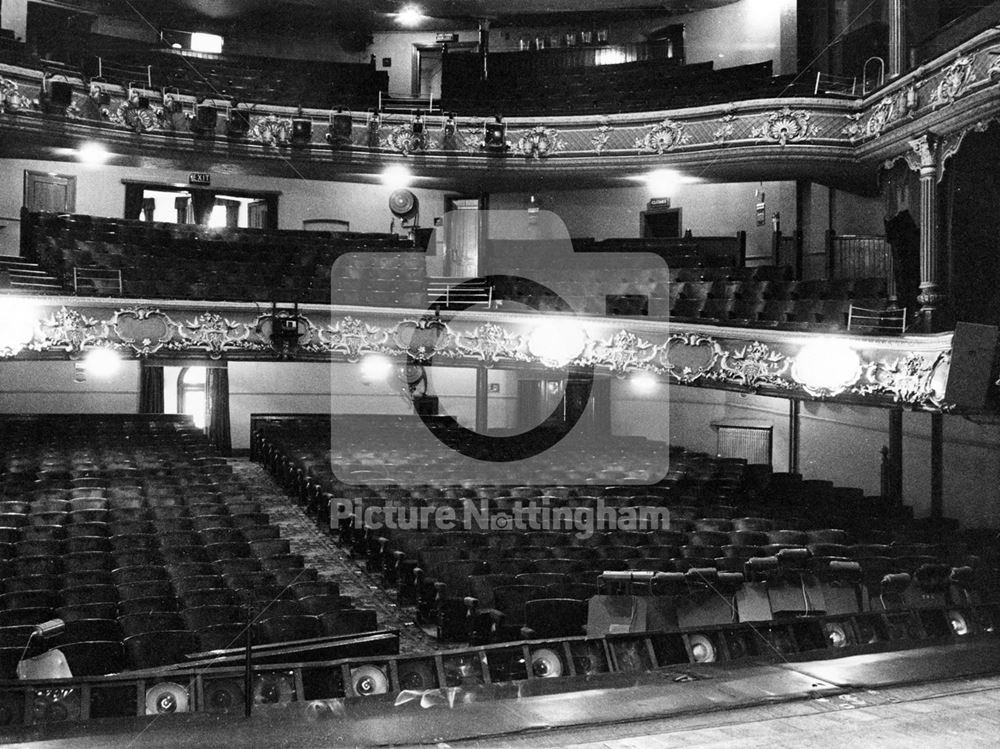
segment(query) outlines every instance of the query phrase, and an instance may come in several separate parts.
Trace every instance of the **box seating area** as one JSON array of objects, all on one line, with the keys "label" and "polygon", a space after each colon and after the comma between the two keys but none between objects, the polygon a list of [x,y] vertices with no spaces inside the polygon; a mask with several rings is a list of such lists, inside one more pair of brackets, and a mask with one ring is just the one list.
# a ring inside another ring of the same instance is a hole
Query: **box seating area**
[{"label": "box seating area", "polygon": [[[123,295],[127,297],[168,297],[235,301],[266,300],[329,303],[333,292],[337,304],[377,304],[381,306],[420,307],[424,300],[426,277],[424,254],[416,250],[412,242],[398,235],[243,229],[210,229],[205,227],[75,215],[28,213],[23,223],[22,253],[62,280],[68,291],[73,291],[73,268],[121,270]],[[112,288],[97,284],[79,288],[79,294],[118,294],[117,284]],[[331,290],[331,270],[337,275]]]},{"label": "box seating area", "polygon": [[[992,577],[998,562],[996,539],[927,528],[910,520],[905,509],[830,482],[771,472],[770,467],[670,447],[668,475],[661,481],[647,486],[636,468],[651,461],[657,450],[644,451],[637,440],[612,441],[583,457],[582,465],[615,465],[618,470],[582,470],[563,485],[517,486],[463,481],[458,474],[434,484],[410,483],[373,470],[361,446],[350,443],[349,417],[338,417],[338,445],[326,451],[331,427],[328,417],[269,419],[256,420],[254,453],[325,526],[329,521],[338,540],[397,592],[401,604],[415,605],[419,620],[436,623],[441,639],[479,641],[580,634],[587,617],[583,602],[596,595],[605,572],[664,574],[659,584],[676,596],[696,598],[717,585],[734,595],[745,583],[796,576],[855,587],[858,611],[880,608],[893,585],[909,590],[907,601],[917,600],[929,587],[958,599],[973,588],[997,590]],[[418,529],[366,527],[345,511],[374,506],[386,509],[450,508],[456,518],[477,510],[489,520],[480,527],[455,530],[454,524]],[[536,527],[520,531],[494,524],[529,507],[545,513],[633,509],[636,525],[581,534],[576,527]],[[425,465],[429,456],[412,451],[413,465]],[[635,455],[637,463],[626,467],[622,455]],[[667,509],[669,521],[660,524],[660,510]],[[569,629],[553,632],[554,621]]]},{"label": "box seating area", "polygon": [[772,61],[714,70],[712,62],[682,65],[659,59],[609,65],[590,66],[558,71],[545,70],[536,72],[517,63],[526,56],[521,53],[492,54],[489,61],[489,82],[479,81],[478,57],[470,55],[446,56],[442,82],[442,108],[464,115],[549,116],[581,114],[632,112],[706,105],[716,102],[804,94],[793,82],[794,76],[772,77]]},{"label": "box seating area", "polygon": [[240,646],[246,641],[248,613],[252,612],[254,643],[274,643],[375,630],[375,611],[353,610],[350,599],[339,595],[338,583],[320,579],[289,546],[261,504],[185,417],[134,417],[64,416],[60,417],[9,417],[0,422],[0,679],[11,678],[35,624],[57,617],[66,621],[66,631],[55,638],[33,640],[27,656],[55,646],[64,652],[74,675],[96,675],[182,662],[187,654]]},{"label": "box seating area", "polygon": [[[593,269],[563,269],[549,278],[546,271],[530,268],[515,268],[512,273],[541,283],[557,291],[572,310],[585,314],[643,316],[717,324],[794,329],[845,329],[851,304],[871,309],[884,309],[888,304],[885,280],[879,278],[795,281],[788,266],[731,267],[674,267],[637,271],[617,262],[613,268]],[[514,286],[505,297],[535,309],[558,311],[557,301],[547,296],[539,298]]]}]

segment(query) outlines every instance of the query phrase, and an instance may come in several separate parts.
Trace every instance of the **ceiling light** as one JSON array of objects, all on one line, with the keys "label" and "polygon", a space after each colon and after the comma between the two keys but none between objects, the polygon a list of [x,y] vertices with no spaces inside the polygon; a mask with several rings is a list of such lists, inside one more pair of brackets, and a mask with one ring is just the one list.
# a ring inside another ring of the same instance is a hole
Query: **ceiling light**
[{"label": "ceiling light", "polygon": [[582,327],[571,320],[554,320],[540,325],[531,332],[528,341],[528,346],[530,353],[538,358],[546,367],[563,367],[576,358],[582,353],[586,345],[586,334]]},{"label": "ceiling light", "polygon": [[396,21],[401,25],[407,27],[414,27],[420,25],[426,18],[419,7],[414,5],[407,5],[400,9],[396,14]]},{"label": "ceiling light", "polygon": [[678,173],[672,170],[664,169],[649,172],[643,179],[655,197],[671,197],[675,192],[680,182],[680,177]]},{"label": "ceiling light", "polygon": [[658,385],[658,380],[653,374],[644,371],[640,371],[634,373],[630,378],[630,383],[633,390],[638,393],[643,394],[649,394],[655,391]]},{"label": "ceiling light", "polygon": [[836,395],[854,384],[862,375],[861,360],[857,352],[844,342],[830,339],[815,341],[804,346],[795,357],[791,372],[793,379],[802,385],[805,390],[814,396],[823,397]]},{"label": "ceiling light", "polygon": [[111,155],[101,144],[94,142],[88,142],[83,144],[78,148],[76,153],[78,160],[82,163],[95,166],[104,164]]},{"label": "ceiling light", "polygon": [[113,376],[118,370],[122,360],[116,351],[106,348],[94,348],[87,353],[84,363],[87,373],[100,378]]},{"label": "ceiling light", "polygon": [[381,382],[387,380],[393,369],[393,361],[384,355],[374,354],[363,357],[359,363],[362,382],[366,384],[374,382]]},{"label": "ceiling light", "polygon": [[198,32],[193,32],[190,38],[190,47],[192,51],[197,52],[213,54],[221,54],[223,47],[223,37],[213,34]]},{"label": "ceiling light", "polygon": [[409,186],[412,180],[412,174],[406,167],[399,165],[393,165],[384,169],[381,176],[383,184],[393,190],[399,189],[403,189]]},{"label": "ceiling light", "polygon": [[34,305],[21,299],[0,299],[0,318],[3,322],[0,326],[0,356],[15,356],[34,338],[35,327],[38,317],[38,313]]}]

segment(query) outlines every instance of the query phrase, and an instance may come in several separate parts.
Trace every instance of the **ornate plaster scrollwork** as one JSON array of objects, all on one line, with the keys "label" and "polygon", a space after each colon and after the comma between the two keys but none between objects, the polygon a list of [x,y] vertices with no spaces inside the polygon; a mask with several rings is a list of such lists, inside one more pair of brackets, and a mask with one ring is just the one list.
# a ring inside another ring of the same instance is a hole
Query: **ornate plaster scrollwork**
[{"label": "ornate plaster scrollwork", "polygon": [[159,350],[173,339],[178,327],[166,314],[156,309],[144,307],[117,310],[110,323],[110,327],[121,342],[130,348],[140,356],[147,356]]},{"label": "ornate plaster scrollwork", "polygon": [[714,368],[722,354],[722,349],[713,338],[696,333],[672,334],[657,356],[658,362],[672,379],[683,384],[690,384],[706,376]]},{"label": "ornate plaster scrollwork", "polygon": [[176,342],[186,348],[188,343],[205,350],[210,358],[214,360],[220,359],[227,349],[238,347],[240,343],[247,339],[249,332],[244,324],[231,321],[216,313],[210,313],[206,312],[179,326],[179,331],[183,341]]},{"label": "ornate plaster scrollwork", "polygon": [[608,119],[604,118],[596,129],[596,132],[590,137],[590,142],[597,154],[602,154],[610,139],[611,135],[614,131],[614,127],[610,125]]},{"label": "ornate plaster scrollwork", "polygon": [[430,361],[435,354],[447,349],[451,339],[451,334],[446,323],[438,318],[423,318],[419,320],[405,320],[396,325],[391,335],[391,339],[396,349],[415,360],[423,362]]},{"label": "ornate plaster scrollwork", "polygon": [[733,381],[748,388],[755,389],[766,386],[781,389],[790,389],[795,386],[784,376],[791,363],[785,355],[759,342],[752,342],[740,349],[724,351],[718,365],[718,379]]},{"label": "ornate plaster scrollwork", "polygon": [[254,120],[249,133],[251,139],[258,141],[266,145],[284,145],[290,142],[292,128],[292,121],[287,118],[279,118],[274,115],[267,115]]},{"label": "ornate plaster scrollwork", "polygon": [[559,132],[552,128],[537,126],[521,135],[513,144],[513,151],[518,154],[530,158],[538,159],[550,156],[554,151],[564,150],[566,146]]},{"label": "ornate plaster scrollwork", "polygon": [[621,330],[605,341],[590,341],[582,358],[589,364],[608,367],[615,375],[622,377],[630,370],[643,367],[652,361],[656,355],[658,349],[653,344],[640,338],[636,335],[625,330]]},{"label": "ornate plaster scrollwork", "polygon": [[765,122],[753,128],[751,132],[752,136],[773,142],[783,147],[788,143],[804,139],[809,135],[816,134],[816,129],[810,122],[811,117],[810,113],[803,110],[792,110],[788,106],[771,113]]},{"label": "ornate plaster scrollwork", "polygon": [[412,123],[407,122],[393,127],[381,142],[380,146],[396,151],[405,156],[424,149],[425,143],[423,132],[414,134]]},{"label": "ornate plaster scrollwork", "polygon": [[96,319],[86,317],[78,311],[63,307],[47,320],[40,323],[42,337],[33,348],[40,350],[47,348],[58,348],[66,351],[72,357],[82,352],[84,348],[97,342],[107,335],[106,323]]},{"label": "ornate plaster scrollwork", "polygon": [[973,58],[968,56],[963,56],[955,60],[944,72],[942,79],[935,88],[931,96],[930,102],[932,106],[938,106],[949,105],[964,94],[972,82],[977,78],[972,66]]},{"label": "ornate plaster scrollwork", "polygon": [[668,118],[649,128],[644,136],[635,140],[635,148],[641,152],[663,154],[680,145],[684,145],[690,142],[691,138],[683,123],[673,121]]},{"label": "ornate plaster scrollwork", "polygon": [[864,376],[866,383],[853,388],[852,392],[862,395],[890,395],[894,402],[915,405],[938,407],[942,405],[940,396],[932,385],[938,365],[947,364],[947,354],[943,353],[928,357],[915,353],[911,353],[896,359],[871,361],[864,366]]},{"label": "ornate plaster scrollwork", "polygon": [[460,355],[472,356],[490,365],[502,359],[520,361],[527,361],[531,358],[527,351],[527,344],[523,337],[505,330],[502,326],[492,323],[486,323],[479,326],[469,333],[460,333],[455,336],[455,348]]},{"label": "ornate plaster scrollwork", "polygon": [[380,351],[388,338],[389,334],[386,330],[368,324],[355,318],[348,316],[328,326],[326,330],[320,332],[320,337],[332,352],[343,353],[349,362],[358,362],[363,354]]}]

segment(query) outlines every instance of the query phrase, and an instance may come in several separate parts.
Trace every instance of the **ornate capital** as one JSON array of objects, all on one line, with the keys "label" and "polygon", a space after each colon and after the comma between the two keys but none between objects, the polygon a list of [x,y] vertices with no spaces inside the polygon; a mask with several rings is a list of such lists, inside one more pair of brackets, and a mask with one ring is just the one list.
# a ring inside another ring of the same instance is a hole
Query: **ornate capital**
[{"label": "ornate capital", "polygon": [[907,162],[911,169],[919,170],[922,174],[937,170],[939,162],[938,158],[939,152],[937,138],[930,132],[918,138],[909,141],[910,151],[907,155]]}]

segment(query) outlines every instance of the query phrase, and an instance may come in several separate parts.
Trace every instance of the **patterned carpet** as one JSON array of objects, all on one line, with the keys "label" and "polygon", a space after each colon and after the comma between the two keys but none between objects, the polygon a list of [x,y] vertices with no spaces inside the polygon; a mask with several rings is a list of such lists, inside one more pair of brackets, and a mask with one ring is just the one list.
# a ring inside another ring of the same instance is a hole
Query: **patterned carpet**
[{"label": "patterned carpet", "polygon": [[[381,587],[377,577],[367,572],[346,554],[330,536],[321,531],[316,522],[295,505],[262,466],[245,459],[231,459],[234,473],[252,489],[256,500],[261,502],[270,517],[270,522],[278,526],[282,537],[289,540],[292,553],[304,555],[306,566],[316,568],[320,579],[338,582],[341,595],[353,597],[355,608],[376,609],[379,627],[399,631],[401,653],[422,653],[446,648],[436,638],[415,624],[413,607],[398,607],[394,593]],[[449,643],[447,647],[455,647],[455,643]]]}]

